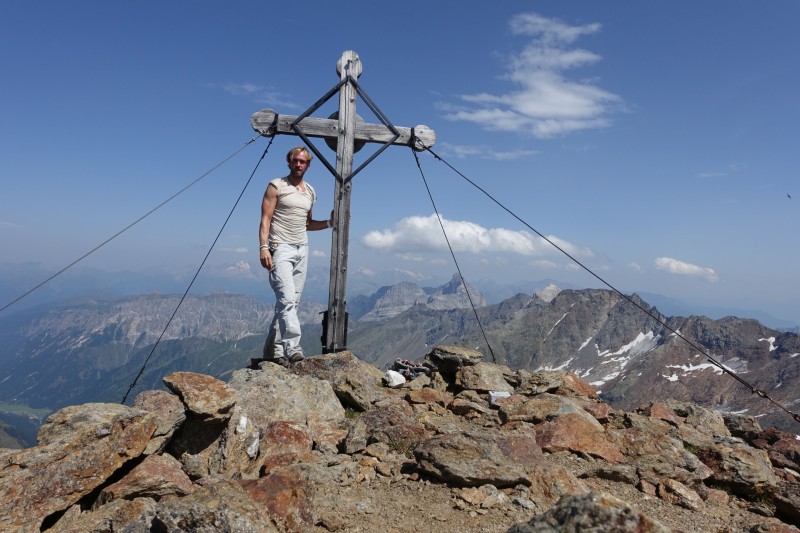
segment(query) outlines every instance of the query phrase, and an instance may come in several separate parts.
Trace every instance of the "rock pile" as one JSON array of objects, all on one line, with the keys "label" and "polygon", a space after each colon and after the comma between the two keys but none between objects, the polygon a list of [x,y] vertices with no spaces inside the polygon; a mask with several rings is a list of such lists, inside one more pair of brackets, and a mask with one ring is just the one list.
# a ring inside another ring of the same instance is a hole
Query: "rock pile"
[{"label": "rock pile", "polygon": [[617,411],[598,399],[594,390],[574,374],[559,372],[530,373],[483,362],[478,352],[440,345],[425,358],[432,371],[394,389],[382,385],[383,372],[346,352],[310,358],[288,369],[269,363],[235,372],[227,384],[205,375],[178,372],[163,379],[168,390],[142,392],[131,407],[109,404],[70,406],[52,415],[41,428],[37,446],[23,450],[0,450],[0,528],[4,531],[96,532],[443,531],[580,532],[792,532],[800,521],[800,442],[792,434],[762,429],[752,417],[720,414],[691,404],[653,402],[631,412]]}]

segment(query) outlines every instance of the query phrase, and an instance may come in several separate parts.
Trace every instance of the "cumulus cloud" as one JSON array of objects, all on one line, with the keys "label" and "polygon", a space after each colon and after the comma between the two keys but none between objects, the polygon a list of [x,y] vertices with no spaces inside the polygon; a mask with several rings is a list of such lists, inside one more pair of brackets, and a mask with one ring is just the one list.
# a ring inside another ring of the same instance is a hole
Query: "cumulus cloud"
[{"label": "cumulus cloud", "polygon": [[328,255],[325,251],[317,249],[315,249],[310,252],[311,257],[325,257]]},{"label": "cumulus cloud", "polygon": [[690,276],[703,277],[712,283],[718,281],[718,276],[714,269],[695,265],[671,258],[665,257],[655,258],[655,267],[659,270],[666,271],[673,274]]},{"label": "cumulus cloud", "polygon": [[[525,231],[518,231],[501,228],[485,228],[470,221],[452,221],[442,217],[442,222],[450,244],[456,252],[499,252],[512,253],[527,256],[547,256],[558,251],[544,239]],[[421,251],[440,251],[447,250],[447,243],[436,215],[426,216],[413,216],[402,219],[391,229],[370,231],[362,237],[362,243],[370,249],[417,257]],[[554,236],[546,237],[572,256],[593,257],[593,252],[588,248],[577,246]]]},{"label": "cumulus cloud", "polygon": [[533,13],[523,13],[512,18],[510,25],[512,33],[529,39],[523,49],[508,59],[507,71],[503,77],[514,84],[515,89],[502,94],[484,93],[461,95],[462,105],[442,105],[446,118],[456,121],[476,122],[489,131],[507,131],[527,133],[537,138],[547,138],[587,129],[606,127],[610,124],[609,115],[613,107],[622,103],[621,98],[587,80],[575,81],[565,78],[563,71],[596,63],[602,58],[593,52],[571,46],[578,38],[596,33],[602,28],[599,23],[574,26]]}]

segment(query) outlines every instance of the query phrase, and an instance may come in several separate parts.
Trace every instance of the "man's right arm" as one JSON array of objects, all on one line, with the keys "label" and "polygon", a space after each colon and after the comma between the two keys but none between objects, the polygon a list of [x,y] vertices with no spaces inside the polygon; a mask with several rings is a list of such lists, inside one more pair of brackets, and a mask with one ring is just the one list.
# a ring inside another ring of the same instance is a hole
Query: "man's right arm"
[{"label": "man's right arm", "polygon": [[277,203],[277,187],[271,184],[267,188],[262,199],[261,216],[261,220],[259,230],[260,260],[262,267],[271,270],[273,266],[271,253],[268,247],[269,243],[269,236],[271,223]]}]

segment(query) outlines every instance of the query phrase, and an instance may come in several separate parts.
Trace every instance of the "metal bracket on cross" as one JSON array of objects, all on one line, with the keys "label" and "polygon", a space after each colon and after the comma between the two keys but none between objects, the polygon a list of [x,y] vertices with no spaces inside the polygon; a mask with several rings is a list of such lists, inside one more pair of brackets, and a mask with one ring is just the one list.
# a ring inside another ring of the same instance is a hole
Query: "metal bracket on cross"
[{"label": "metal bracket on cross", "polygon": [[[332,239],[331,266],[328,309],[323,316],[323,353],[330,353],[346,350],[347,316],[345,310],[345,295],[352,178],[391,145],[405,145],[419,152],[434,145],[436,138],[434,131],[422,124],[412,128],[394,126],[369,97],[356,81],[362,72],[362,65],[357,54],[352,51],[345,51],[337,63],[337,73],[340,77],[340,82],[302,114],[297,116],[279,114],[268,108],[252,114],[251,127],[265,137],[280,134],[297,135],[336,178],[334,196],[336,203],[334,210],[334,229]],[[316,118],[309,116],[338,92],[339,94],[339,110],[328,118]],[[353,155],[366,143],[379,143],[384,144],[357,168],[353,171]],[[360,96],[382,124],[367,124],[355,113],[356,96]],[[330,148],[336,150],[336,163],[335,168],[310,141],[310,137],[323,138]]]}]

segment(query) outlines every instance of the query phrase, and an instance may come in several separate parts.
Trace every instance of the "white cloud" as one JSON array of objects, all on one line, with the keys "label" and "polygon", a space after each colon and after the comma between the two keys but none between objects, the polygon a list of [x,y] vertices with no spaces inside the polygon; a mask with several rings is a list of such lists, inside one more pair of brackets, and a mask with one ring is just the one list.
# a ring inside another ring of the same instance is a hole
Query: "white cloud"
[{"label": "white cloud", "polygon": [[738,164],[733,163],[728,165],[726,170],[721,170],[701,172],[697,173],[696,177],[703,179],[721,178],[740,172],[741,168]]},{"label": "white cloud", "polygon": [[310,252],[312,257],[325,257],[328,255],[325,251],[317,249],[315,249]]},{"label": "white cloud", "polygon": [[602,26],[597,23],[573,26],[532,13],[525,13],[513,17],[510,23],[513,34],[530,38],[528,44],[518,53],[509,58],[507,73],[502,77],[516,84],[517,89],[498,95],[483,93],[462,95],[461,99],[468,105],[443,107],[449,120],[476,122],[489,131],[507,131],[528,133],[538,138],[546,138],[586,129],[606,127],[610,124],[609,115],[612,105],[621,104],[621,98],[587,81],[570,81],[562,75],[562,71],[596,63],[602,58],[596,54],[579,48],[568,48],[580,37],[598,32]]},{"label": "white cloud", "polygon": [[244,254],[249,252],[249,249],[246,247],[224,247],[219,249],[222,252],[240,254]]},{"label": "white cloud", "polygon": [[666,271],[672,274],[703,277],[712,283],[718,281],[718,276],[714,269],[695,265],[671,258],[665,257],[655,258],[655,267],[659,270]]},{"label": "white cloud", "polygon": [[524,150],[498,151],[485,146],[456,145],[448,143],[441,143],[440,146],[443,153],[447,154],[451,154],[459,158],[463,158],[473,156],[491,160],[506,161],[526,158],[537,154],[537,151],[531,150]]},{"label": "white cloud", "polygon": [[[558,253],[556,249],[542,238],[525,231],[518,231],[501,228],[486,228],[468,221],[451,221],[442,217],[442,222],[450,244],[456,252],[499,252],[512,253],[527,256],[544,256]],[[372,249],[417,257],[420,251],[440,251],[447,250],[447,242],[442,233],[442,229],[436,215],[426,216],[413,216],[402,219],[391,229],[370,231],[362,237],[362,244]],[[593,253],[590,249],[574,245],[555,236],[547,236],[548,239],[573,256],[592,257]]]},{"label": "white cloud", "polygon": [[632,262],[628,264],[628,268],[632,271],[639,273],[643,272],[645,270],[639,264],[635,262]]},{"label": "white cloud", "polygon": [[262,104],[285,108],[298,108],[297,104],[293,103],[288,95],[279,92],[271,88],[251,83],[243,83],[239,84],[231,83],[227,83],[222,87],[225,91],[236,96],[250,96],[257,102]]},{"label": "white cloud", "polygon": [[558,268],[558,266],[554,261],[547,260],[541,259],[543,260],[537,260],[532,263],[532,267],[533,266],[539,269],[546,270],[554,270]]}]

